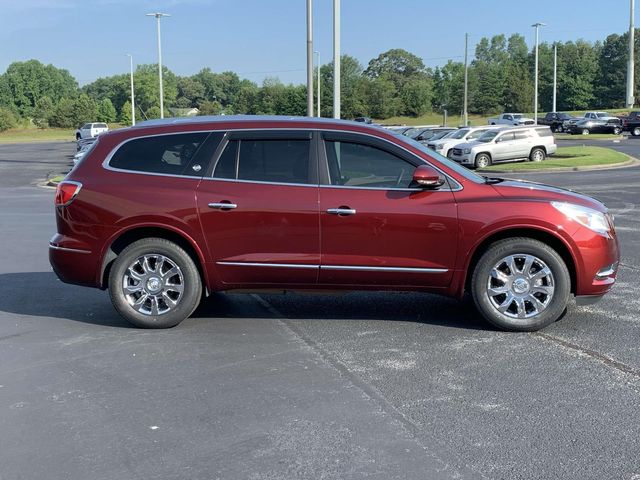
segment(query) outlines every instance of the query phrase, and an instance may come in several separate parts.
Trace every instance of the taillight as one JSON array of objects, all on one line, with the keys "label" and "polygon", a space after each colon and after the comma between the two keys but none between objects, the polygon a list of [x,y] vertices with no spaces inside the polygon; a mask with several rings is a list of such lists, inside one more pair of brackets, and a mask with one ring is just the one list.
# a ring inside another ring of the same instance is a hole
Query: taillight
[{"label": "taillight", "polygon": [[57,185],[55,197],[55,206],[66,206],[70,204],[75,198],[78,194],[82,187],[82,183],[71,181],[62,181]]}]

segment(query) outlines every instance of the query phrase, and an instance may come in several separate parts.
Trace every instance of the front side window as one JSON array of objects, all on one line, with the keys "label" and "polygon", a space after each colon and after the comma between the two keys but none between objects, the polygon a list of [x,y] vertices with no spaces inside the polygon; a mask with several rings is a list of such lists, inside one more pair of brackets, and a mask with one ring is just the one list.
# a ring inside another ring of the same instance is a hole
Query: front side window
[{"label": "front side window", "polygon": [[112,167],[127,170],[163,174],[178,175],[201,176],[202,167],[198,169],[188,168],[192,160],[207,137],[209,132],[163,135],[133,139],[123,144],[115,153],[108,164]]},{"label": "front side window", "polygon": [[395,155],[379,148],[363,144],[348,142],[326,140],[325,146],[329,170],[329,177],[331,185],[384,188],[408,188],[412,180],[415,167],[410,163]]},{"label": "front side window", "polygon": [[311,183],[310,166],[310,141],[306,139],[263,139],[257,140],[244,139],[240,140],[232,140],[228,142],[216,165],[213,176],[219,178],[278,183],[307,184]]},{"label": "front side window", "polygon": [[514,134],[512,133],[505,133],[496,139],[496,143],[510,141],[514,139]]}]

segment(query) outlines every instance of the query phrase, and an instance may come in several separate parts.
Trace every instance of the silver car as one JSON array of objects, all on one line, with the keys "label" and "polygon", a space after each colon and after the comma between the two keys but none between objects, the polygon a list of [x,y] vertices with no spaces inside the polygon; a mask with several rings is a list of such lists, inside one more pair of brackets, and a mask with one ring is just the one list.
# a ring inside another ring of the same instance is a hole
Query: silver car
[{"label": "silver car", "polygon": [[471,142],[460,144],[451,150],[450,159],[472,168],[484,168],[496,163],[519,161],[525,160],[538,161],[544,160],[547,156],[552,155],[556,152],[557,148],[552,132],[548,126],[537,126],[533,127],[508,127],[487,131],[476,140]]}]

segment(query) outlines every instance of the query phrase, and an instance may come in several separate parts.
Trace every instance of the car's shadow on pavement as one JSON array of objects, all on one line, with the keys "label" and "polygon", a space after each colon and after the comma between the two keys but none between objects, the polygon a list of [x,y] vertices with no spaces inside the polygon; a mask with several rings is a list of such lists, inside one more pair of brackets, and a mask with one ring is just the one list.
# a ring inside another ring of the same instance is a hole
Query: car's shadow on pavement
[{"label": "car's shadow on pavement", "polygon": [[[222,318],[279,318],[317,320],[373,320],[414,322],[456,328],[479,330],[492,330],[470,303],[427,294],[412,293],[355,292],[346,294],[306,294],[288,293],[283,295],[265,294],[260,295],[216,293],[204,299],[191,318],[198,320]],[[51,317],[107,327],[126,328],[135,328],[119,316],[112,306],[107,292],[95,289],[65,284],[58,280],[53,272],[0,273],[0,312],[37,317]]]}]

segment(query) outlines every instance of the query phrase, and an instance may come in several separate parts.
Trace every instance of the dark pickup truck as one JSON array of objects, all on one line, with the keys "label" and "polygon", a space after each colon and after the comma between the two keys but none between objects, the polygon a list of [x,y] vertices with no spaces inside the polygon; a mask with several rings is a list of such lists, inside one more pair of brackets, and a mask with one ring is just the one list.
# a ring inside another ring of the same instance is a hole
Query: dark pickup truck
[{"label": "dark pickup truck", "polygon": [[631,132],[633,136],[640,136],[640,111],[632,111],[626,116],[619,116],[622,123],[623,129]]},{"label": "dark pickup truck", "polygon": [[546,125],[550,127],[552,132],[562,133],[564,129],[563,123],[570,120],[574,118],[570,115],[566,113],[553,112],[549,112],[543,117],[538,119],[538,125]]}]

